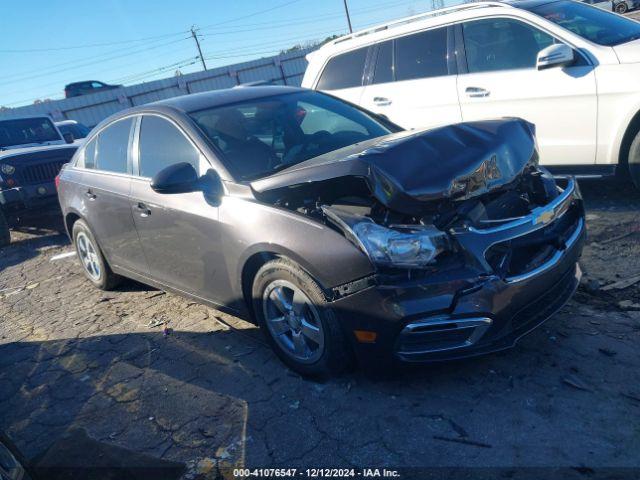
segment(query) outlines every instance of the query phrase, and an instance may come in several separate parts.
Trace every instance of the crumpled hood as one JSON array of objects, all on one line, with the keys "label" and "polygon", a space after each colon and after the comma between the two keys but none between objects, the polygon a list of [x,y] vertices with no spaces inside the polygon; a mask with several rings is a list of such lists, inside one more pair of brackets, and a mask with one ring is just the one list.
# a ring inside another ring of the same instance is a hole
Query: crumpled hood
[{"label": "crumpled hood", "polygon": [[536,163],[538,159],[533,125],[521,119],[504,119],[463,123],[424,131],[404,131],[357,144],[316,157],[282,171],[272,176],[251,183],[252,188],[260,193],[313,182],[320,182],[346,176],[363,177],[375,198],[390,209],[413,214],[422,210],[424,202],[447,198],[460,199],[477,196],[510,183],[531,163]]},{"label": "crumpled hood", "polygon": [[619,45],[613,47],[619,61],[624,64],[633,63],[640,63],[640,40],[636,40]]}]

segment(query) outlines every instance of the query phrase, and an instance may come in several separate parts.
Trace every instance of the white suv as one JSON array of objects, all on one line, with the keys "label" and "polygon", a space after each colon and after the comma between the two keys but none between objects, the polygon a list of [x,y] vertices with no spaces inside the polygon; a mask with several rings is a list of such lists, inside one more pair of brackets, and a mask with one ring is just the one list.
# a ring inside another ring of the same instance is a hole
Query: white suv
[{"label": "white suv", "polygon": [[613,173],[616,165],[629,166],[636,185],[640,185],[640,23],[588,5],[568,0],[525,0],[511,3],[483,2],[468,4],[410,17],[336,39],[308,55],[309,64],[302,83],[304,87],[326,91],[381,115],[406,128],[430,127],[464,121],[510,116],[522,117],[536,125],[542,164],[576,174],[593,175]]}]

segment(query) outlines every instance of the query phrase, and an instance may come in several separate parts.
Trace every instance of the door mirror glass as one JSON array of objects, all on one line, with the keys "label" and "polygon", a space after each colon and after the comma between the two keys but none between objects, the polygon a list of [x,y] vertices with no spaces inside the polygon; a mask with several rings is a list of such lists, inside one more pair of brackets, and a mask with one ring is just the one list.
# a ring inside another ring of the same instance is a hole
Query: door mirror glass
[{"label": "door mirror glass", "polygon": [[566,44],[554,44],[545,48],[538,53],[537,60],[537,68],[540,70],[555,67],[565,66],[573,64],[575,60],[574,50]]},{"label": "door mirror glass", "polygon": [[75,139],[74,136],[71,132],[65,132],[67,133],[63,133],[63,137],[65,141],[68,144],[73,144]]},{"label": "door mirror glass", "polygon": [[198,174],[191,163],[181,162],[169,166],[161,170],[152,178],[151,187],[155,192],[166,194],[185,193],[200,190],[200,184]]}]

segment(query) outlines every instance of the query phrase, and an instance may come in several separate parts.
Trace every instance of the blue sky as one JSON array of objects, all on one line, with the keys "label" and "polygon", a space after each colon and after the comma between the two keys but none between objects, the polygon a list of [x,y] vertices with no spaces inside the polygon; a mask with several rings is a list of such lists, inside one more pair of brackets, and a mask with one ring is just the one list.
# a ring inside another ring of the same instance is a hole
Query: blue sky
[{"label": "blue sky", "polygon": [[[194,41],[188,32],[193,24],[198,28],[203,52],[209,68],[271,55],[293,44],[320,39],[332,34],[346,34],[347,27],[342,0],[144,0],[103,0],[96,2],[57,0],[3,0],[0,4],[0,26],[3,40],[0,46],[0,105],[9,107],[30,104],[36,99],[62,98],[65,83],[82,80],[98,80],[129,85],[172,76],[178,67],[184,74],[201,70]],[[353,27],[357,29],[431,9],[433,0],[348,0]]]}]

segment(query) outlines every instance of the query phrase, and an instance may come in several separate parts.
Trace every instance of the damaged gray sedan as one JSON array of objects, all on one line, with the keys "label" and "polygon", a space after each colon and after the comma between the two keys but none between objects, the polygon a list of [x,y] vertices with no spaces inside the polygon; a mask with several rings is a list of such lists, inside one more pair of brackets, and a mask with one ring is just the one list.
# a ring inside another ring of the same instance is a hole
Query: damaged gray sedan
[{"label": "damaged gray sedan", "polygon": [[88,279],[98,288],[113,289],[124,276],[172,291],[258,323],[280,359],[298,372],[309,375],[338,373],[356,360],[370,365],[393,359],[411,363],[467,357],[508,348],[560,308],[574,293],[580,278],[578,263],[585,236],[584,210],[578,186],[571,178],[559,184],[539,165],[533,126],[523,120],[511,119],[466,123],[424,131],[405,131],[379,117],[326,94],[288,87],[253,87],[190,95],[130,109],[111,117],[95,128],[59,178],[59,195],[66,224]]}]

